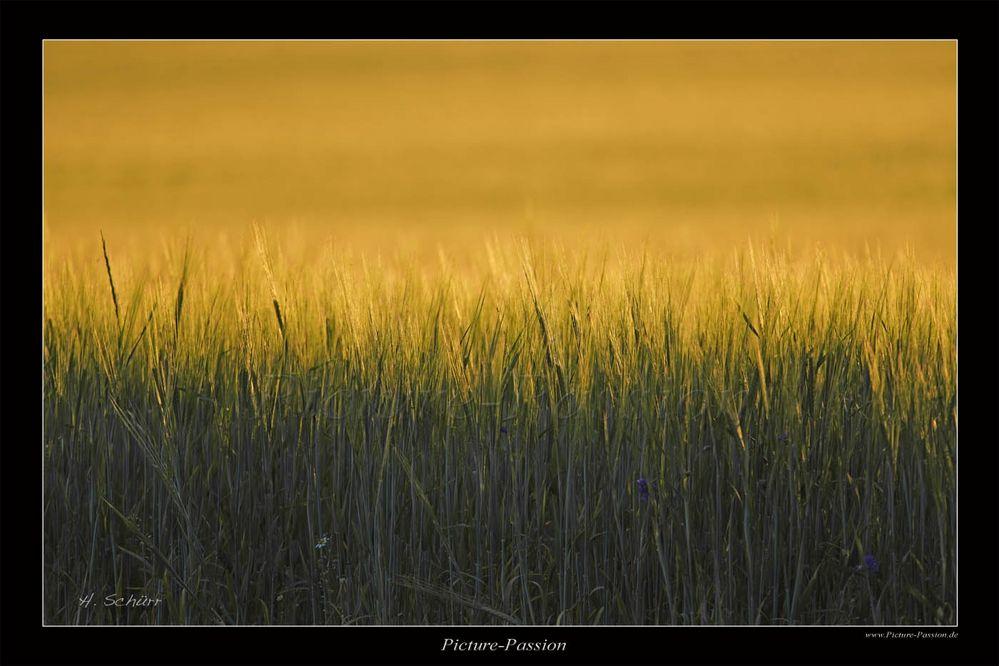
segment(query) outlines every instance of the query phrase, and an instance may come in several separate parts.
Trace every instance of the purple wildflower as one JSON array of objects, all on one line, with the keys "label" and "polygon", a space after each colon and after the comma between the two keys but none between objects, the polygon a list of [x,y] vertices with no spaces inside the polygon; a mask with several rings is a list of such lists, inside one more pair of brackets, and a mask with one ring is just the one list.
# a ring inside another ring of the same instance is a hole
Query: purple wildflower
[{"label": "purple wildflower", "polygon": [[648,501],[649,497],[649,491],[648,482],[643,478],[639,478],[637,482],[639,493],[639,497],[641,501]]},{"label": "purple wildflower", "polygon": [[505,434],[509,433],[508,432],[508,428],[505,426],[501,426],[500,429],[500,433]]},{"label": "purple wildflower", "polygon": [[863,562],[868,572],[873,573],[878,573],[880,568],[879,562],[877,560],[872,554],[868,554],[863,557]]}]

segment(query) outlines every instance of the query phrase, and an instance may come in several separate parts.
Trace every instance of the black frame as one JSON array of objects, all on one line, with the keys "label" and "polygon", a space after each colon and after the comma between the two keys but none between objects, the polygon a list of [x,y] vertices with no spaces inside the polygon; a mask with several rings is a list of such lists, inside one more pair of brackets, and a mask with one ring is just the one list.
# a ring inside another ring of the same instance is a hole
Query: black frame
[{"label": "black frame", "polygon": [[[998,663],[994,633],[997,622],[995,431],[997,349],[996,308],[997,193],[999,5],[995,0],[946,2],[551,2],[323,3],[301,2],[104,3],[7,1],[0,7],[2,86],[2,210],[4,296],[4,360],[27,359],[29,368],[3,371],[3,478],[2,619],[0,639],[3,663],[328,663],[349,662],[442,663],[475,660],[496,663],[531,659],[536,663]],[[38,576],[41,559],[38,454],[40,419],[36,418],[42,379],[31,351],[41,348],[41,45],[45,38],[299,38],[749,39],[958,39],[959,70],[959,331],[963,440],[968,454],[959,486],[959,505],[965,508],[960,553],[964,576],[959,579],[959,624],[956,639],[865,639],[866,627],[614,627],[608,628],[502,627],[244,628],[42,627]],[[441,652],[444,638],[505,642],[510,636],[522,641],[566,640],[567,650],[517,657],[503,653]]]}]

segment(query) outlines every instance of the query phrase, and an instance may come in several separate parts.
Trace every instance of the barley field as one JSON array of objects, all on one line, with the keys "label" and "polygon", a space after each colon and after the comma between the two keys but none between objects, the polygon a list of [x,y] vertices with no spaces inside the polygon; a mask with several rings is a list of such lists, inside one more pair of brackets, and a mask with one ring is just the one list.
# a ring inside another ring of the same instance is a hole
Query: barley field
[{"label": "barley field", "polygon": [[951,624],[956,622],[956,484],[955,45],[945,42],[48,42],[45,46],[45,177],[43,345],[44,619],[49,624],[736,624]]}]

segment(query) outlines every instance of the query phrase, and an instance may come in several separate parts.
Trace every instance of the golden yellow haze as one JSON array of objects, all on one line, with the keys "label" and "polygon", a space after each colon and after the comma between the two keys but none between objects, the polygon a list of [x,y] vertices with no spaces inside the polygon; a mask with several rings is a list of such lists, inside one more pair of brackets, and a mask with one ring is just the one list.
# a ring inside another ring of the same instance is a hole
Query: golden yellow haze
[{"label": "golden yellow haze", "polygon": [[191,233],[202,248],[245,233],[253,220],[279,237],[295,230],[304,248],[326,242],[436,256],[438,244],[453,254],[483,256],[481,239],[524,235],[574,242],[583,236],[684,254],[730,251],[751,237],[802,250],[816,243],[857,253],[867,245],[891,250],[910,245],[926,261],[954,265],[956,44],[949,42],[49,42],[44,44],[45,178],[46,250],[50,259],[72,250],[94,258],[102,228],[114,253],[144,258],[161,251],[157,241]]}]

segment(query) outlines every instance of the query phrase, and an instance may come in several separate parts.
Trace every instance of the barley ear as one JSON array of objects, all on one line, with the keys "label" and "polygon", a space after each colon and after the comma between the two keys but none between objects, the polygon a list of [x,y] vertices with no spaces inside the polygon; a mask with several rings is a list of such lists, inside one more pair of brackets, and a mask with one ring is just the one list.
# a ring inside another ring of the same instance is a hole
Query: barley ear
[{"label": "barley ear", "polygon": [[101,237],[103,254],[111,291],[115,312],[116,321],[120,326],[120,318],[118,297],[113,279],[106,243],[102,231],[100,231]]}]

